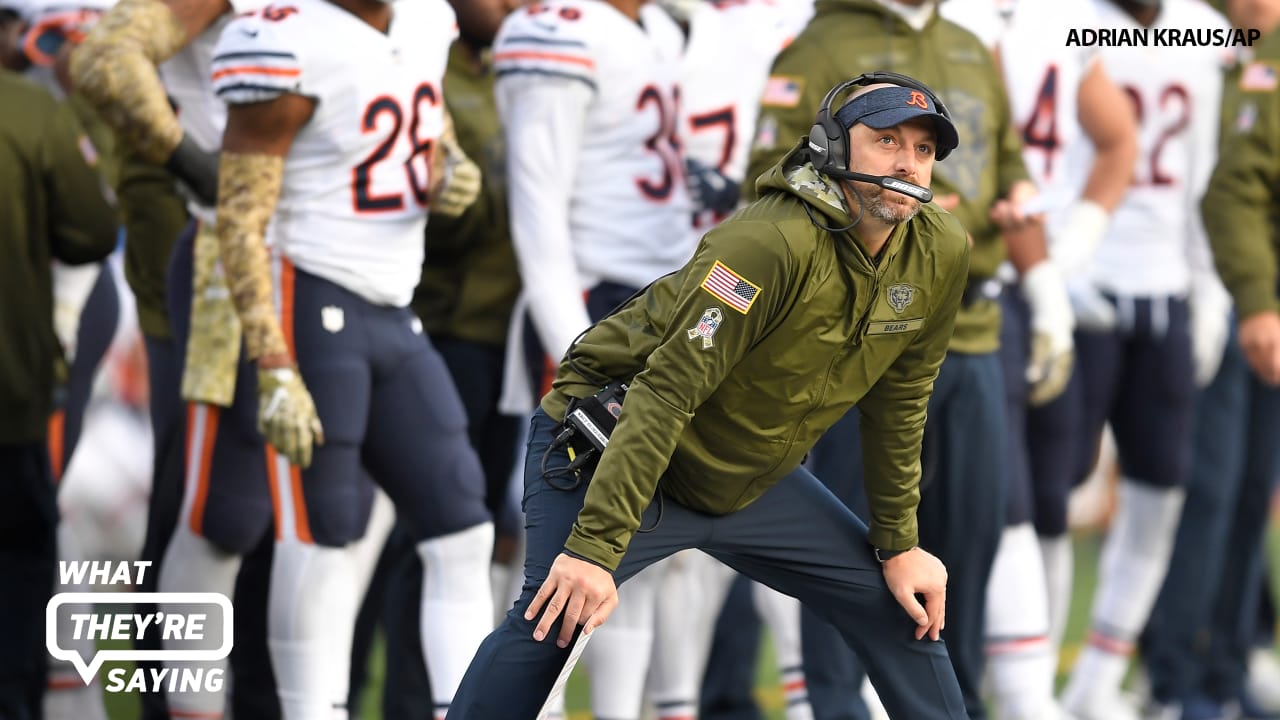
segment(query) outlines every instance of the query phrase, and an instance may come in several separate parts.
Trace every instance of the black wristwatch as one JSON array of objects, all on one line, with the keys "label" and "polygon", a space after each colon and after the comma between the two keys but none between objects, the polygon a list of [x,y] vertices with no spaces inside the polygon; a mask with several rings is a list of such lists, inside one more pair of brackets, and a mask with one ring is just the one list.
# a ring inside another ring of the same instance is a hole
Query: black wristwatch
[{"label": "black wristwatch", "polygon": [[892,558],[910,551],[912,548],[897,550],[887,550],[879,548],[874,548],[874,554],[877,560],[882,563]]}]

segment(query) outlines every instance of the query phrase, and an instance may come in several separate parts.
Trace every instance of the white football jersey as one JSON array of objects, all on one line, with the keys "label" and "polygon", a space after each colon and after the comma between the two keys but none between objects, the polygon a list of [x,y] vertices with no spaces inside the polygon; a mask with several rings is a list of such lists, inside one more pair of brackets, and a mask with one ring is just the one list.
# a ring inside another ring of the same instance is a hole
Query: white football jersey
[{"label": "white football jersey", "polygon": [[226,25],[237,15],[257,11],[266,6],[270,0],[231,0],[232,11],[219,17],[202,33],[175,55],[160,65],[161,77],[168,95],[177,108],[178,119],[185,132],[203,149],[210,152],[220,149],[226,117],[225,104],[216,98],[211,85],[211,68],[215,47]]},{"label": "white football jersey", "polygon": [[1083,137],[1078,119],[1078,88],[1098,56],[1095,48],[1066,46],[1067,30],[1097,27],[1097,18],[1090,0],[1061,0],[1053,3],[1040,0],[948,0],[941,5],[943,16],[967,28],[999,54],[1013,121],[1022,136],[1024,163],[1041,193],[1036,207],[1052,211],[1064,208],[1081,193],[1084,177],[1067,172],[1066,150]]},{"label": "white football jersey", "polygon": [[292,0],[234,20],[225,29],[214,56],[212,78],[217,95],[230,104],[259,102],[288,92],[316,99],[315,112],[297,136],[285,160],[282,193],[268,232],[268,241],[295,266],[337,284],[379,305],[407,306],[421,274],[431,154],[443,127],[442,82],[449,46],[458,33],[453,9],[443,0],[404,0],[395,4],[390,30],[384,34],[327,0]]},{"label": "white football jersey", "polygon": [[[754,183],[755,178],[744,178],[762,96],[774,58],[788,40],[790,31],[785,14],[770,0],[720,0],[703,3],[690,17],[681,84],[682,138],[687,156],[719,171],[736,182]],[[706,229],[720,219],[708,210],[695,218],[695,228]]]},{"label": "white football jersey", "polygon": [[[1126,295],[1185,295],[1189,289],[1192,263],[1206,252],[1207,242],[1198,207],[1216,158],[1223,71],[1232,54],[1226,47],[1158,46],[1104,47],[1100,53],[1108,73],[1131,97],[1139,124],[1139,153],[1132,187],[1113,214],[1107,234],[1095,254],[1089,271],[1099,286]],[[1198,0],[1165,0],[1154,28],[1229,29],[1226,18]],[[1102,28],[1139,28],[1132,18],[1109,2],[1099,1],[1096,6]]]},{"label": "white football jersey", "polygon": [[548,353],[557,358],[587,323],[581,292],[604,279],[637,288],[681,266],[692,253],[694,242],[678,132],[682,32],[665,11],[651,2],[640,7],[640,22],[633,21],[611,5],[597,0],[555,0],[519,9],[506,18],[494,43],[497,105],[507,137],[509,197],[513,238],[533,319]]}]

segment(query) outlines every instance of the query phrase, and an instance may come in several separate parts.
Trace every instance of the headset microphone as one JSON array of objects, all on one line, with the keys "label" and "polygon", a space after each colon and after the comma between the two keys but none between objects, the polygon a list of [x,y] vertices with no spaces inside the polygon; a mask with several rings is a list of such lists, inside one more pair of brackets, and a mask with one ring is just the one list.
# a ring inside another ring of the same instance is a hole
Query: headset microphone
[{"label": "headset microphone", "polygon": [[890,176],[880,176],[867,174],[840,169],[830,168],[825,171],[827,175],[840,179],[871,183],[877,185],[882,188],[912,197],[922,203],[929,203],[933,198],[933,194],[930,189]]}]

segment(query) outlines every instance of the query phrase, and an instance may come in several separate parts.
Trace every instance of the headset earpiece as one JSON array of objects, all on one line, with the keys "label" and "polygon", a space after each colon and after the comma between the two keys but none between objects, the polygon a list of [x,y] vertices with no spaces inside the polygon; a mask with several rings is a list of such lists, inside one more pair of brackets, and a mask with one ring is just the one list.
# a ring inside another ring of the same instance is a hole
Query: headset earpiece
[{"label": "headset earpiece", "polygon": [[[891,71],[874,71],[838,84],[829,91],[822,101],[809,135],[810,161],[819,172],[830,170],[847,170],[848,130],[833,117],[832,106],[838,96],[855,87],[884,83],[921,91],[930,99],[939,114],[949,120],[951,116],[941,100],[932,89],[911,77]],[[951,152],[947,149],[937,151],[936,158],[941,161]]]}]

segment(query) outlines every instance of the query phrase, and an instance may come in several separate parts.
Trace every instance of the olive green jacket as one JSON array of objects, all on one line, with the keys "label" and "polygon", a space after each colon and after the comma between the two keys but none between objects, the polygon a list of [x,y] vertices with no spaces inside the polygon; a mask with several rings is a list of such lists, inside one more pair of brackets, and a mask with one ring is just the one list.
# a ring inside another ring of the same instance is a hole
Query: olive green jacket
[{"label": "olive green jacket", "polygon": [[54,383],[54,368],[59,352],[53,328],[51,258],[71,264],[94,262],[109,254],[116,242],[116,217],[103,195],[104,184],[96,169],[96,153],[68,105],[56,102],[47,92],[10,71],[0,70],[0,107],[9,108],[0,115],[0,227],[0,444],[23,444],[41,441],[46,436]]},{"label": "olive green jacket", "polygon": [[[916,31],[892,11],[873,0],[817,0],[813,20],[775,60],[772,76],[792,80],[799,94],[766,94],[747,177],[756,179],[786,151],[791,139],[808,134],[823,96],[838,83],[877,69],[904,73],[929,85],[943,100],[959,133],[960,147],[934,168],[931,187],[938,197],[957,193],[960,205],[952,211],[974,240],[970,276],[973,285],[993,276],[1006,255],[1003,239],[989,216],[990,206],[1018,180],[1029,179],[1021,154],[1022,140],[1012,121],[1001,75],[991,54],[975,35],[935,14],[921,31]],[[996,302],[978,301],[960,311],[951,350],[968,353],[992,352],[998,347],[999,308]]]},{"label": "olive green jacket", "polygon": [[1280,87],[1276,87],[1280,71],[1280,31],[1273,31],[1254,46],[1254,60],[1246,63],[1228,79],[1224,94],[1224,125],[1219,159],[1200,205],[1218,273],[1233,297],[1239,317],[1244,318],[1263,311],[1280,311],[1278,256],[1280,241]]},{"label": "olive green jacket", "polygon": [[171,334],[166,302],[166,281],[170,256],[175,243],[189,219],[186,202],[178,188],[175,178],[164,168],[148,161],[123,142],[116,142],[115,147],[119,177],[116,187],[121,223],[125,227],[126,239],[124,262],[125,278],[136,298],[140,327],[145,335],[155,338],[170,338]]},{"label": "olive green jacket", "polygon": [[[761,197],[704,236],[690,262],[590,329],[570,353],[585,371],[630,382],[621,418],[598,465],[566,550],[614,570],[658,487],[674,502],[711,514],[726,514],[747,506],[798,466],[822,434],[856,403],[861,411],[871,542],[882,549],[904,549],[916,545],[921,446],[928,399],[949,342],[968,267],[969,245],[957,219],[932,205],[894,231],[876,262],[852,233],[831,233],[816,224],[837,228],[851,222],[844,204],[806,163],[802,142],[760,182]],[[590,396],[598,387],[564,363],[542,405],[551,417],[562,420],[570,397]]]},{"label": "olive green jacket", "polygon": [[445,102],[452,115],[458,140],[466,155],[479,165],[483,174],[482,193],[460,218],[448,218],[432,214],[427,225],[425,258],[422,277],[411,305],[432,337],[450,337],[497,346],[505,345],[508,325],[521,286],[508,220],[505,171],[505,140],[497,113],[494,92],[495,76],[488,58],[479,59],[461,39],[452,46],[445,77]]}]

